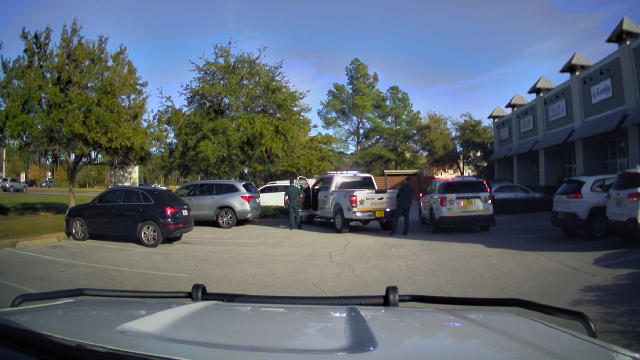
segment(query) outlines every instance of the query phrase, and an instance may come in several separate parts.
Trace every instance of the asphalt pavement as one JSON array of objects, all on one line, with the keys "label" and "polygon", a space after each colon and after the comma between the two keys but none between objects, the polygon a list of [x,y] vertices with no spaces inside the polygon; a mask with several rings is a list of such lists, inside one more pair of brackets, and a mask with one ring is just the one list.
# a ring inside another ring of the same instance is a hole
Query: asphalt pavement
[{"label": "asphalt pavement", "polygon": [[[427,227],[418,224],[415,205],[412,210],[410,235],[389,237],[375,222],[365,226],[354,224],[348,234],[336,234],[330,222],[317,222],[300,230],[289,230],[284,219],[253,221],[229,230],[218,229],[211,224],[200,224],[179,242],[163,244],[156,249],[144,248],[131,238],[93,238],[85,242],[69,241],[46,245],[0,251],[0,307],[7,307],[15,296],[24,293],[83,287],[97,288],[188,291],[195,282],[205,284],[209,292],[223,292],[274,295],[297,295],[318,296],[383,294],[387,285],[397,285],[401,294],[420,294],[474,297],[515,297],[583,311],[595,321],[600,339],[631,350],[640,351],[640,242],[628,242],[613,236],[603,240],[591,240],[584,237],[566,238],[559,229],[551,226],[548,214],[497,217],[497,226],[485,233],[475,229],[448,229],[437,235],[429,234]],[[584,334],[583,327],[573,322],[522,310],[500,308],[553,323]],[[441,306],[411,304],[406,306],[437,307]]]}]

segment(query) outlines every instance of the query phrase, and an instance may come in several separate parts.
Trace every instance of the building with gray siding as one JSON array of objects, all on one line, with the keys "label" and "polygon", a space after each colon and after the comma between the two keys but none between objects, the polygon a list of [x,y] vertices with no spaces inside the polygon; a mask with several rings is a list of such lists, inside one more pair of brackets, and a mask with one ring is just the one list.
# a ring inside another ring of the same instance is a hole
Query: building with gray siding
[{"label": "building with gray siding", "polygon": [[535,95],[535,99],[529,102],[521,94],[516,94],[505,107],[511,109],[510,114],[498,106],[489,116],[494,126],[494,153],[490,159],[494,165],[494,177],[525,185],[554,189],[558,187],[564,178],[585,174],[613,174],[640,165],[640,27],[625,16],[605,41],[619,45],[617,50],[597,63],[592,63],[577,51],[559,71],[569,74],[569,79],[557,86],[542,75],[527,93]]}]

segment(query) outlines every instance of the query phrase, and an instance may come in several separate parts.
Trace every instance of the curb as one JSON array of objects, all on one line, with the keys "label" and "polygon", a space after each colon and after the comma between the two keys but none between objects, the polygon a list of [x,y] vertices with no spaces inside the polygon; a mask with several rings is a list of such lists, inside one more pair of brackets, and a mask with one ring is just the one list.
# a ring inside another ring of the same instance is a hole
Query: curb
[{"label": "curb", "polygon": [[39,245],[58,242],[70,239],[63,233],[55,233],[53,234],[49,234],[33,237],[20,238],[16,239],[12,239],[0,240],[0,249],[15,248],[21,248]]}]

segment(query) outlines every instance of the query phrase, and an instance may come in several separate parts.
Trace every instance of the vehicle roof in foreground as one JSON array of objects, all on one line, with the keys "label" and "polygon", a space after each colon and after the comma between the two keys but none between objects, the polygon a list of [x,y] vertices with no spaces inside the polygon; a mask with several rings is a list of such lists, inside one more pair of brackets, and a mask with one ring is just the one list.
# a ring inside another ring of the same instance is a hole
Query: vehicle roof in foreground
[{"label": "vehicle roof in foreground", "polygon": [[[129,356],[192,359],[230,358],[239,359],[272,359],[329,358],[337,355],[370,359],[410,358],[431,359],[467,358],[482,359],[509,358],[538,359],[562,358],[599,359],[635,358],[633,353],[596,339],[595,326],[584,313],[517,299],[464,298],[417,295],[399,295],[396,287],[388,287],[384,296],[304,297],[209,293],[203,285],[195,284],[190,292],[162,292],[80,289],[21,295],[14,300],[10,309],[0,310],[0,344],[19,348],[21,344],[35,353],[40,346],[67,359],[80,354],[89,358],[98,354],[125,354]],[[400,302],[478,306],[518,307],[581,322],[590,337],[529,317],[505,312],[466,310],[400,308]],[[71,298],[83,296],[120,298],[116,300],[67,300],[49,304],[20,307],[21,303]]]}]

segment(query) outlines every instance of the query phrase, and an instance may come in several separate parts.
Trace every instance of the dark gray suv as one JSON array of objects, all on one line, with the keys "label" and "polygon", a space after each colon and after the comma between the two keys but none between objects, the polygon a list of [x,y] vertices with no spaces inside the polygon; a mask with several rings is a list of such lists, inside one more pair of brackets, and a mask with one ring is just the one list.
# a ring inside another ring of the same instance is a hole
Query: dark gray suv
[{"label": "dark gray suv", "polygon": [[194,220],[215,220],[218,226],[222,228],[232,228],[240,220],[252,219],[260,216],[261,212],[260,196],[255,186],[250,182],[234,180],[208,180],[191,183],[183,186],[176,190],[176,194],[190,205]]}]

